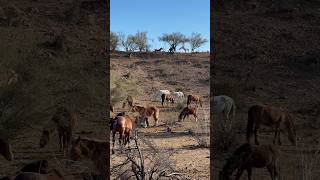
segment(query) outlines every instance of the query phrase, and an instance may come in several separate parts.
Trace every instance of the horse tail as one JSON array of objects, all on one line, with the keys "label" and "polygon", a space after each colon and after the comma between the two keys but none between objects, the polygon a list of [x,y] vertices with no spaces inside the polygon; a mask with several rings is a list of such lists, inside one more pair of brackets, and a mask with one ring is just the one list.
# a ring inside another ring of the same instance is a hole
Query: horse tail
[{"label": "horse tail", "polygon": [[246,133],[247,143],[250,143],[250,137],[253,130],[254,122],[254,107],[251,107],[248,112],[248,118],[247,125],[247,129]]},{"label": "horse tail", "polygon": [[191,96],[189,94],[187,97],[187,106],[189,106],[191,98]]}]

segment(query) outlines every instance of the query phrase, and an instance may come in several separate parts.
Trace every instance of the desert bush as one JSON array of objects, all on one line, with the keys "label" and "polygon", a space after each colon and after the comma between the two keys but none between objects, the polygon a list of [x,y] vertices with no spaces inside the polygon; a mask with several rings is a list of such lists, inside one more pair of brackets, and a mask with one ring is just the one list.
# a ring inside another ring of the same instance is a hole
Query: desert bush
[{"label": "desert bush", "polygon": [[175,108],[177,112],[178,110],[179,114],[181,110],[182,112],[182,109],[186,107],[187,102],[186,98],[181,98],[183,99],[179,99],[181,100],[176,102],[176,107]]},{"label": "desert bush", "polygon": [[136,85],[134,81],[122,78],[116,71],[111,71],[110,75],[110,90],[111,104],[115,105],[122,101],[128,96],[131,95],[129,96],[135,97],[138,93]]},{"label": "desert bush", "polygon": [[183,86],[178,85],[175,89],[176,92],[180,92],[178,91],[183,92],[184,89]]}]

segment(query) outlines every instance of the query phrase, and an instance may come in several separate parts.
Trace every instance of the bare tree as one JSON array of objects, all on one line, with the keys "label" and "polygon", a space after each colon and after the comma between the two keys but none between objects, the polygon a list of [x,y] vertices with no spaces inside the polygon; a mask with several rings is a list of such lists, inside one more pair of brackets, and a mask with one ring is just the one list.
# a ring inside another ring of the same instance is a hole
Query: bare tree
[{"label": "bare tree", "polygon": [[120,42],[120,38],[118,34],[114,32],[110,32],[110,49],[111,51],[115,51],[117,48]]},{"label": "bare tree", "polygon": [[148,47],[148,43],[147,32],[139,32],[139,31],[135,34],[134,38],[135,36],[134,40],[135,40],[134,42],[138,48],[140,52],[145,51],[146,51]]},{"label": "bare tree", "polygon": [[204,38],[202,38],[200,33],[194,32],[193,32],[190,38],[190,41],[189,41],[191,48],[191,52],[194,52],[194,50],[200,47],[205,43],[209,41],[208,40]]},{"label": "bare tree", "polygon": [[[172,162],[170,161],[168,153],[162,153],[158,152],[151,142],[145,138],[139,137],[138,139],[137,131],[135,131],[133,139],[135,144],[133,149],[125,152],[126,160],[122,163],[113,167],[112,167],[111,171],[114,172],[116,171],[120,173],[117,179],[128,179],[134,176],[138,180],[144,180],[149,179],[147,180],[170,179],[189,179],[181,173],[175,171],[172,167]],[[149,156],[145,155],[146,151],[144,153],[140,148],[141,144],[148,146],[149,152]],[[121,173],[120,170],[125,168],[125,171]],[[148,163],[144,161],[148,158]]]},{"label": "bare tree", "polygon": [[169,44],[169,46],[174,48],[175,50],[178,45],[183,44],[189,41],[189,40],[186,36],[179,32],[173,32],[175,33],[167,34],[168,33],[163,34],[160,38],[159,36],[159,40],[165,42]]}]

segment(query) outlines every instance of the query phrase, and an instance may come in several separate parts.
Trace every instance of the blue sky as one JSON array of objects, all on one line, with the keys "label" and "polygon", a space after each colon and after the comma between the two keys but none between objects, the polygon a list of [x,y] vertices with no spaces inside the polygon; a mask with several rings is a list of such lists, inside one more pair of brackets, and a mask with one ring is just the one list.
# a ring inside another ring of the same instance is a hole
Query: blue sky
[{"label": "blue sky", "polygon": [[[111,0],[110,5],[110,30],[114,32],[123,32],[126,34],[134,34],[138,31],[147,31],[148,38],[152,49],[163,47],[167,50],[168,46],[163,42],[159,42],[158,37],[165,33],[180,32],[188,36],[190,36],[192,32],[196,32],[201,33],[203,37],[209,41],[205,45],[198,49],[198,51],[206,51],[210,49],[210,1],[208,0]],[[190,49],[189,45],[185,46]]]}]

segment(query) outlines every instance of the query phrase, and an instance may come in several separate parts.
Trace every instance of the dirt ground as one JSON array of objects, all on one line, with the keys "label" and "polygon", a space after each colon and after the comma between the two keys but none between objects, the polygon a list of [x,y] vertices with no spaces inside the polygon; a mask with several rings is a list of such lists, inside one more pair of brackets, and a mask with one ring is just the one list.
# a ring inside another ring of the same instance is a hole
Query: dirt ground
[{"label": "dirt ground", "polygon": [[[160,120],[157,127],[153,127],[154,121],[150,117],[150,123],[151,127],[146,128],[140,127],[138,131],[140,137],[152,143],[155,150],[159,153],[166,154],[168,159],[172,162],[175,171],[184,174],[186,178],[197,179],[209,179],[209,148],[202,148],[199,144],[195,136],[206,138],[206,142],[209,143],[209,54],[193,54],[192,56],[188,54],[176,54],[172,55],[166,54],[157,54],[141,55],[137,54],[130,58],[126,57],[123,53],[117,53],[111,56],[111,71],[122,76],[130,72],[130,80],[135,81],[140,95],[138,96],[133,96],[136,104],[147,106],[153,105],[160,108]],[[162,89],[166,89],[173,91],[178,87],[182,88],[185,95],[192,94],[198,94],[204,97],[204,104],[202,108],[199,105],[198,112],[198,120],[197,124],[192,116],[191,116],[183,122],[177,122],[179,113],[175,108],[176,104],[172,107],[169,105],[161,106],[160,99],[156,100],[154,96],[157,90]],[[117,141],[115,146],[116,154],[110,154],[111,158],[111,169],[117,165],[124,161],[124,156],[119,151]],[[115,105],[115,111],[120,112],[124,111],[132,117],[138,115],[129,112],[121,107],[121,103]],[[147,154],[153,150],[144,145],[141,150]],[[112,171],[111,177],[114,178],[120,173],[117,171]],[[167,128],[171,128],[171,132],[167,132]]]},{"label": "dirt ground", "polygon": [[[280,172],[282,179],[292,180],[319,179],[319,154],[315,152],[319,149],[319,86],[320,81],[319,70],[319,35],[314,34],[313,28],[319,25],[319,15],[311,10],[307,13],[299,12],[266,13],[249,11],[239,11],[229,12],[221,10],[217,12],[215,18],[217,26],[212,42],[216,52],[216,62],[214,67],[213,86],[213,95],[225,94],[233,98],[237,106],[236,116],[234,120],[236,136],[228,149],[219,154],[219,149],[214,149],[214,169],[213,174],[216,179],[226,160],[239,144],[246,143],[245,138],[248,108],[255,104],[267,104],[287,109],[294,118],[294,122],[297,134],[298,143],[296,147],[292,146],[285,134],[281,133],[282,145],[278,147],[281,151],[280,162]],[[259,140],[261,144],[271,144],[274,133],[272,129],[263,127],[260,132]],[[253,169],[253,178],[263,180],[271,179],[266,168]],[[214,122],[218,123],[222,119],[214,115]],[[247,173],[243,172],[241,180],[247,179]]]}]

